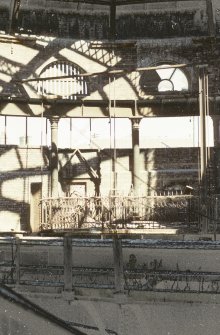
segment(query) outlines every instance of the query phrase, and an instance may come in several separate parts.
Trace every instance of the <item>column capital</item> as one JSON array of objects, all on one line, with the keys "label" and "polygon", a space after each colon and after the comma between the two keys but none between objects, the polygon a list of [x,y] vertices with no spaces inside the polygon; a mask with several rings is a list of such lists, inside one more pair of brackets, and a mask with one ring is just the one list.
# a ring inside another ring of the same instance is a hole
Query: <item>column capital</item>
[{"label": "column capital", "polygon": [[135,129],[139,129],[140,122],[142,119],[142,117],[133,117],[131,118],[130,119],[132,124],[132,128]]},{"label": "column capital", "polygon": [[51,127],[57,127],[58,125],[58,121],[59,123],[60,117],[55,115],[53,116],[52,116],[48,118],[51,124]]}]

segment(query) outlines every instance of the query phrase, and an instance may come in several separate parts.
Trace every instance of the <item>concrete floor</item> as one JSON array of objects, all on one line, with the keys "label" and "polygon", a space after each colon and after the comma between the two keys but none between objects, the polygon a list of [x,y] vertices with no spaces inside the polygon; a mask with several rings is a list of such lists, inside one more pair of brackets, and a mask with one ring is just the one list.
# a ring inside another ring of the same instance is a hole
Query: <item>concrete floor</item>
[{"label": "concrete floor", "polygon": [[114,300],[101,298],[97,299],[75,297],[78,299],[68,300],[64,297],[45,294],[25,293],[28,298],[64,320],[70,322],[88,334],[106,334],[135,335],[133,334],[142,335],[214,335],[219,334],[220,321],[219,317],[220,311],[220,304],[210,303],[181,302],[143,301],[137,301],[133,298],[128,302],[123,301],[122,297],[115,297]]}]

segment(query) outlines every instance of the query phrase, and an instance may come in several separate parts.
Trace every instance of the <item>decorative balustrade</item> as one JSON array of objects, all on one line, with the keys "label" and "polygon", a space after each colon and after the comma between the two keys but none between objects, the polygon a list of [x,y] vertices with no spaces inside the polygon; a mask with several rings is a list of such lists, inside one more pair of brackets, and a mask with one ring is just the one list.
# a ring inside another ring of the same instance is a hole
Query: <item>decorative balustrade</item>
[{"label": "decorative balustrade", "polygon": [[40,231],[51,230],[69,230],[95,228],[103,229],[106,228],[114,229],[127,228],[164,228],[170,225],[174,226],[184,224],[189,225],[199,221],[199,214],[198,207],[199,203],[198,198],[190,195],[152,196],[120,196],[119,195],[106,197],[80,197],[52,198],[42,199],[40,203],[41,207],[41,224]]}]

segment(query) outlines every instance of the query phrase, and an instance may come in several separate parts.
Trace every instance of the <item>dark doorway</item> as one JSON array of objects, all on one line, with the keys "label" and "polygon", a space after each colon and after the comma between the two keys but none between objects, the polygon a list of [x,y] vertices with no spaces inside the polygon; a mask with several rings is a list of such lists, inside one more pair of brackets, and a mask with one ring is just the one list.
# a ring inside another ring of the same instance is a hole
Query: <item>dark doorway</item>
[{"label": "dark doorway", "polygon": [[31,199],[30,208],[31,206],[30,224],[31,232],[34,233],[38,232],[39,231],[40,223],[40,201],[42,197],[42,183],[31,183]]}]

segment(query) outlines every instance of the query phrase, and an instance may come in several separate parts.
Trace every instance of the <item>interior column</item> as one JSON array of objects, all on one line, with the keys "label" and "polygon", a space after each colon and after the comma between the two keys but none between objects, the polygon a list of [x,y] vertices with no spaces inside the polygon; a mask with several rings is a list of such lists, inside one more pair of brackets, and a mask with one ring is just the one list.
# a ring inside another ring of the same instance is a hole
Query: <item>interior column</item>
[{"label": "interior column", "polygon": [[135,117],[131,119],[132,125],[132,146],[133,152],[132,163],[132,182],[133,186],[134,194],[138,194],[140,190],[140,184],[141,178],[140,174],[141,168],[140,151],[139,138],[139,129],[141,118],[142,117]]},{"label": "interior column", "polygon": [[51,196],[54,197],[58,197],[58,126],[59,118],[58,116],[54,116],[50,118],[51,130],[51,146],[50,161],[51,181]]}]

